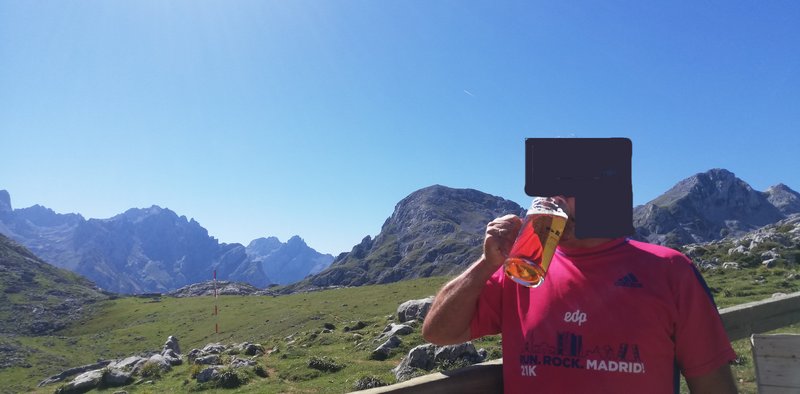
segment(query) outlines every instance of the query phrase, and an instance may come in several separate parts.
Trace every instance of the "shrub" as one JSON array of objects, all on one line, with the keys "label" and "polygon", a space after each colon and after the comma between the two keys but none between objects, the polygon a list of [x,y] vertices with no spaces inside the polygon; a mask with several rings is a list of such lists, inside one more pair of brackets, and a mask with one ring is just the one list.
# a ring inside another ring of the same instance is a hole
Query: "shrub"
[{"label": "shrub", "polygon": [[241,372],[234,368],[230,367],[226,367],[221,370],[217,379],[217,386],[223,388],[235,388],[240,386],[246,383],[248,379],[247,375]]},{"label": "shrub", "polygon": [[190,376],[192,379],[196,379],[197,375],[203,370],[205,366],[197,364],[193,364],[190,370]]},{"label": "shrub", "polygon": [[308,362],[308,367],[314,369],[325,372],[335,372],[341,370],[345,366],[338,363],[334,360],[330,358],[326,357],[320,357],[312,356]]},{"label": "shrub", "polygon": [[458,369],[466,367],[474,364],[469,360],[465,358],[458,358],[454,360],[444,360],[436,366],[436,370],[441,371],[445,371]]},{"label": "shrub", "polygon": [[139,374],[143,377],[150,377],[157,378],[161,377],[162,372],[161,367],[157,363],[147,361],[142,367]]},{"label": "shrub", "polygon": [[254,373],[258,376],[263,378],[267,378],[269,376],[268,372],[264,366],[260,365],[256,365],[254,368]]},{"label": "shrub", "polygon": [[378,378],[374,376],[365,376],[356,381],[354,385],[354,390],[364,390],[379,387],[388,386],[389,384]]}]

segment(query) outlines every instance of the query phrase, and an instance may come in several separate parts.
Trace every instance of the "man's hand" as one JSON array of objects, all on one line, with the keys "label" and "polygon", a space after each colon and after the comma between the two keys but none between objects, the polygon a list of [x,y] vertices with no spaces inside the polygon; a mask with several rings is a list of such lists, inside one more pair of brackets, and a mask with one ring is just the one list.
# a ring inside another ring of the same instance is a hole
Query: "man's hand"
[{"label": "man's hand", "polygon": [[488,264],[496,270],[502,265],[509,254],[523,221],[517,216],[513,215],[506,215],[490,222],[487,226],[484,243],[484,256]]}]

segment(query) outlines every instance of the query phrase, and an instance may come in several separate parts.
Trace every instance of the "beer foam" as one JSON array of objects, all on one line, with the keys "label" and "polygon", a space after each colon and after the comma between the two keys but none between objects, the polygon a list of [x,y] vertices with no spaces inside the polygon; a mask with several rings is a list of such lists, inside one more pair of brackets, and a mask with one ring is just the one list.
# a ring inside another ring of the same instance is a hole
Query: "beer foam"
[{"label": "beer foam", "polygon": [[526,215],[530,215],[543,214],[548,215],[559,216],[565,218],[569,218],[563,207],[557,204],[553,198],[547,198],[538,197],[534,198],[529,209],[527,210]]}]

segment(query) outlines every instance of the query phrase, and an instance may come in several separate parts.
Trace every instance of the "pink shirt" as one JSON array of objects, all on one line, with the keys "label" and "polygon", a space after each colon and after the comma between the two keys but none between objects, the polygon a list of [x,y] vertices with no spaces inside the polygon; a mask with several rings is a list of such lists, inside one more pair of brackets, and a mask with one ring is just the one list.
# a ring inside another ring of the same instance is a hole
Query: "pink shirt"
[{"label": "pink shirt", "polygon": [[491,277],[481,294],[471,328],[472,338],[502,333],[504,368],[504,387],[506,393],[536,392],[541,393],[678,393],[679,371],[689,378],[712,372],[735,358],[717,310],[701,276],[687,257],[672,249],[625,239],[617,239],[594,248],[575,250],[558,249],[543,285],[533,289],[523,287],[506,278],[501,268]]}]

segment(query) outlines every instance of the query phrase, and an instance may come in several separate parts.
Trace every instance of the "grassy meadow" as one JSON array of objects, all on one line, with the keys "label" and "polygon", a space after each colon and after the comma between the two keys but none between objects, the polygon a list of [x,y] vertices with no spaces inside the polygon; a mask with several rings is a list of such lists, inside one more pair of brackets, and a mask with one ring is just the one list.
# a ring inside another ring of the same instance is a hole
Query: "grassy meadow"
[{"label": "grassy meadow", "polygon": [[[1,338],[0,348],[18,350],[25,358],[26,366],[0,369],[0,392],[22,392],[53,393],[60,384],[36,388],[38,382],[65,369],[106,359],[120,358],[149,351],[159,351],[169,334],[179,338],[183,354],[212,342],[231,343],[258,342],[273,353],[261,357],[261,363],[269,374],[266,378],[251,376],[247,384],[236,389],[215,389],[199,385],[191,379],[192,367],[184,363],[150,383],[126,386],[124,390],[131,393],[199,392],[264,393],[340,393],[353,391],[357,380],[367,377],[390,384],[396,380],[390,371],[411,348],[424,342],[418,330],[402,338],[403,344],[385,361],[370,360],[369,354],[380,343],[374,342],[388,323],[394,321],[397,306],[404,301],[432,295],[449,278],[435,277],[383,285],[345,288],[284,296],[222,296],[215,300],[220,314],[213,317],[215,299],[211,297],[150,299],[130,297],[107,301],[92,318],[76,323],[53,336]],[[720,307],[724,307],[769,297],[774,293],[800,291],[800,273],[795,269],[785,268],[705,271],[704,275]],[[742,393],[755,393],[754,374],[749,342],[741,339],[733,344],[740,358],[734,368]],[[312,357],[324,357],[342,367],[338,372],[324,372],[308,367]],[[477,340],[476,347],[486,349],[493,359],[501,356],[499,336]],[[776,331],[800,333],[800,326],[794,325]],[[345,327],[353,327],[360,320],[367,326],[359,330],[345,331]],[[326,322],[337,327],[330,333],[322,333]],[[120,388],[99,391],[113,394]],[[219,323],[220,333],[215,334],[214,325]]]}]

